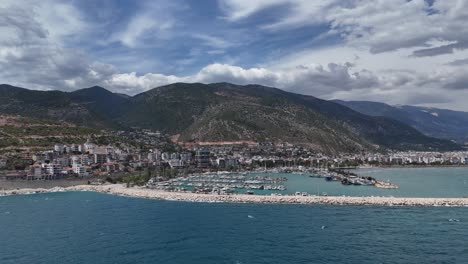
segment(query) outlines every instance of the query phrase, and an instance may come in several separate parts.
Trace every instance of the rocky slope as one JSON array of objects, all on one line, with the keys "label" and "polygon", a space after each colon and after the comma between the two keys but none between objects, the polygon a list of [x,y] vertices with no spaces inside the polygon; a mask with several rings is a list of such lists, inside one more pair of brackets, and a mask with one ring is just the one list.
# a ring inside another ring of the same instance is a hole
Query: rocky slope
[{"label": "rocky slope", "polygon": [[0,113],[15,114],[30,117],[55,120],[61,120],[90,127],[119,129],[133,127],[156,129],[172,135],[178,134],[181,141],[220,141],[245,140],[279,142],[286,142],[307,145],[319,151],[330,152],[354,152],[362,150],[374,150],[379,148],[441,150],[457,149],[459,146],[449,141],[426,136],[407,124],[393,119],[371,116],[360,113],[338,103],[319,99],[314,97],[291,93],[279,89],[255,85],[240,86],[228,83],[203,84],[197,83],[178,83],[156,88],[135,96],[129,97],[110,92],[101,87],[92,87],[69,93],[56,91],[36,91],[0,84]]}]

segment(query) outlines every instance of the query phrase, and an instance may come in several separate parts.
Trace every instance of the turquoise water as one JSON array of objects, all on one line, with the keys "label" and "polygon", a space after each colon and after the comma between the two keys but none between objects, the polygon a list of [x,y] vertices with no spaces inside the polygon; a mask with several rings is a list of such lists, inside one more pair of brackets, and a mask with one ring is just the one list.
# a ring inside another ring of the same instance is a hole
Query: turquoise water
[{"label": "turquoise water", "polygon": [[338,182],[328,182],[321,178],[313,178],[303,175],[277,174],[288,177],[288,181],[284,182],[288,190],[280,193],[287,194],[292,194],[297,191],[304,192],[311,194],[325,194],[336,196],[346,195],[347,196],[384,196],[407,197],[468,197],[468,168],[464,167],[458,168],[377,168],[352,170],[357,174],[363,176],[372,176],[380,180],[385,181],[389,180],[392,183],[399,185],[399,189],[381,189],[370,186],[345,186]]},{"label": "turquoise water", "polygon": [[[468,258],[468,208],[423,208],[419,207],[405,208],[336,206],[211,204],[161,201],[130,198],[93,193],[55,193],[0,198],[0,264],[45,263],[94,263],[98,264],[141,263],[198,263],[203,264],[276,263],[465,263]],[[460,222],[449,222],[450,218],[460,219]]]}]

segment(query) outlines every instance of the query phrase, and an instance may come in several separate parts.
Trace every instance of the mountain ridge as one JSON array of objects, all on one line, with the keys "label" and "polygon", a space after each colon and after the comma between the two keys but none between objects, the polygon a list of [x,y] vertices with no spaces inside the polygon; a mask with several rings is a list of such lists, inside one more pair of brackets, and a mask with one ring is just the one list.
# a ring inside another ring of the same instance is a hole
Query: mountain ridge
[{"label": "mountain ridge", "polygon": [[[425,136],[415,129],[399,121],[383,117],[376,117],[365,115],[340,104],[310,96],[292,93],[276,88],[257,85],[238,85],[227,83],[204,84],[200,83],[174,83],[149,90],[131,97],[122,96],[99,86],[80,89],[72,92],[48,91],[36,91],[0,85],[0,102],[11,102],[0,107],[0,112],[23,114],[27,116],[64,120],[83,125],[109,127],[135,127],[156,129],[172,135],[179,134],[182,141],[224,141],[228,140],[281,141],[308,145],[318,150],[331,153],[345,151],[375,150],[379,148],[402,149],[457,149],[456,145],[451,142]],[[35,111],[25,111],[25,106]]]},{"label": "mountain ridge", "polygon": [[457,111],[445,109],[441,109],[432,107],[423,107],[403,105],[398,105],[394,106],[383,103],[364,101],[350,101],[334,100],[334,101],[366,115],[377,116],[382,116],[394,119],[402,122],[429,136],[457,141],[462,144],[468,141],[468,112]]}]

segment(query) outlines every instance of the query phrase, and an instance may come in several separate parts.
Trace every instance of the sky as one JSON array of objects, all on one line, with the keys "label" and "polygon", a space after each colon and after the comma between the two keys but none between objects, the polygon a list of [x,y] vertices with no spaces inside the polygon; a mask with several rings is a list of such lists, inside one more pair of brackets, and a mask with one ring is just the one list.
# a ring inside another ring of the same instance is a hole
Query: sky
[{"label": "sky", "polygon": [[435,107],[468,111],[468,0],[218,0],[99,0],[74,0],[68,1],[46,0],[0,0],[0,82],[31,89],[72,91],[77,89],[98,85],[115,92],[134,95],[156,87],[175,82],[230,82],[238,84],[260,84],[327,99],[379,101],[395,105],[404,104]]}]

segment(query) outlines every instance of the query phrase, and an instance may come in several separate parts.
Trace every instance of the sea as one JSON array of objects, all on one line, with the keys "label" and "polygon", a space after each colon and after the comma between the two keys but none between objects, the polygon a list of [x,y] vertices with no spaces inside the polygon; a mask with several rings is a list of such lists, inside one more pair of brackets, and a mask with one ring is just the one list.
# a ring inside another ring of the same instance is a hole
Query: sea
[{"label": "sea", "polygon": [[[124,197],[88,192],[66,192],[0,197],[0,263],[72,263],[185,263],[229,263],[233,264],[250,263],[468,263],[468,208],[442,207],[396,207],[250,204],[199,203],[164,201]],[[390,169],[387,176],[396,181],[401,172]],[[424,186],[430,177],[423,182],[416,181]],[[430,175],[429,171],[424,171],[424,175]]]},{"label": "sea", "polygon": [[[398,185],[399,189],[382,189],[371,186],[352,186],[342,185],[340,181],[334,182],[328,182],[323,178],[312,178],[307,174],[273,174],[289,178],[284,184],[288,189],[284,191],[255,191],[260,194],[269,194],[273,192],[285,194],[293,194],[297,191],[315,195],[344,196],[372,196],[395,197],[450,198],[459,198],[468,197],[468,167],[427,167],[425,168],[370,168],[351,170],[349,171],[361,176],[371,176],[381,181],[388,182]],[[269,173],[260,175],[274,175]]]}]

